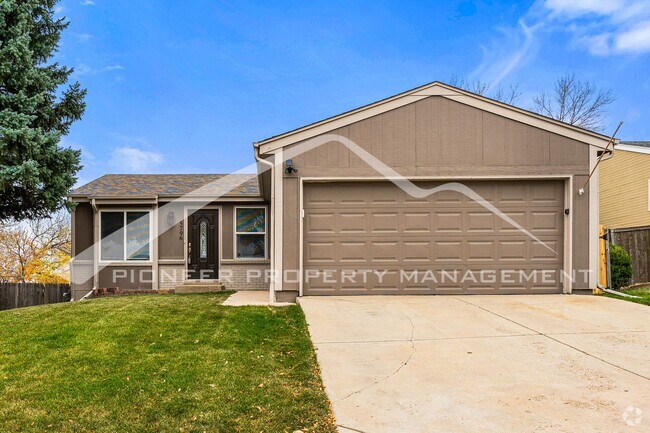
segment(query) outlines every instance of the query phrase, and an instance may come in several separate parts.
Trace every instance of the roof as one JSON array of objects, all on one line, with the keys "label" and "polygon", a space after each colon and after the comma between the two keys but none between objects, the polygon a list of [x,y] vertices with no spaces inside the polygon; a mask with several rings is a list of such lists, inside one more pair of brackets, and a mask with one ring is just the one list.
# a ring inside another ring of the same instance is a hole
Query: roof
[{"label": "roof", "polygon": [[140,198],[177,197],[185,195],[200,196],[235,196],[258,197],[260,194],[257,174],[115,174],[107,174],[70,192],[69,197],[104,198]]},{"label": "roof", "polygon": [[637,153],[650,154],[650,141],[621,141],[620,143],[615,145],[615,150],[620,150],[633,152]]},{"label": "roof", "polygon": [[381,100],[284,133],[253,143],[260,148],[260,153],[264,154],[272,151],[328,132],[359,121],[403,106],[431,96],[440,96],[467,105],[527,124],[598,147],[604,148],[609,140],[607,136],[563,122],[455,87],[438,81],[424,85]]},{"label": "roof", "polygon": [[639,146],[646,147],[650,148],[650,141],[621,141],[620,144],[624,145]]}]

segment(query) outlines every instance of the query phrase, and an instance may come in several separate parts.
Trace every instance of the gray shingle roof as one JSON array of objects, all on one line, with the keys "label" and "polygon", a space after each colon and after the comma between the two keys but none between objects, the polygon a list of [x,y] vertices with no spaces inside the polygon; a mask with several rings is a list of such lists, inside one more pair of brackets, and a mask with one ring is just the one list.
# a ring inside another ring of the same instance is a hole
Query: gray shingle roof
[{"label": "gray shingle roof", "polygon": [[103,197],[108,198],[130,198],[191,195],[200,196],[209,196],[218,197],[223,195],[255,197],[260,195],[257,174],[116,174],[107,174],[70,192],[69,196],[95,198]]}]

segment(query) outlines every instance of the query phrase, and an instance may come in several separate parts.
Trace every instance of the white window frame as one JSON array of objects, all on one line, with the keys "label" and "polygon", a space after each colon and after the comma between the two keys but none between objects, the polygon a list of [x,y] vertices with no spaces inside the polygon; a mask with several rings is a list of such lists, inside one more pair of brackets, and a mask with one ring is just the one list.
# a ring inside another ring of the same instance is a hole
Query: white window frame
[{"label": "white window frame", "polygon": [[[267,206],[252,205],[248,206],[242,206],[233,206],[233,257],[237,260],[268,260],[268,210]],[[264,209],[264,232],[237,232],[237,209]],[[256,257],[238,257],[237,252],[237,235],[264,235],[264,258]]]},{"label": "white window frame", "polygon": [[[98,235],[99,239],[99,249],[98,253],[99,257],[99,263],[110,264],[153,264],[153,258],[154,223],[153,218],[153,211],[149,209],[130,209],[104,209],[99,211],[99,231]],[[135,259],[127,259],[127,231],[126,227],[127,223],[127,213],[131,212],[149,213],[149,259],[145,260]],[[123,213],[123,224],[124,247],[123,255],[124,259],[120,260],[104,260],[102,257],[102,213]]]}]

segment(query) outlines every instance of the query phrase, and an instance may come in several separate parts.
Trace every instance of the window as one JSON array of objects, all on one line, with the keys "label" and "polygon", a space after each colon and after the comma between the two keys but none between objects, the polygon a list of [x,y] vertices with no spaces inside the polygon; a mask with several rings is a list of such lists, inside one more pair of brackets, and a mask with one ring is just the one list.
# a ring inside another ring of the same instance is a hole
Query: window
[{"label": "window", "polygon": [[266,257],[266,209],[258,207],[252,208],[245,208],[235,208],[236,258],[251,258],[262,259]]},{"label": "window", "polygon": [[102,211],[100,214],[100,230],[101,234],[100,249],[102,261],[145,261],[150,260],[150,239],[151,235],[150,230],[150,212],[146,211]]}]

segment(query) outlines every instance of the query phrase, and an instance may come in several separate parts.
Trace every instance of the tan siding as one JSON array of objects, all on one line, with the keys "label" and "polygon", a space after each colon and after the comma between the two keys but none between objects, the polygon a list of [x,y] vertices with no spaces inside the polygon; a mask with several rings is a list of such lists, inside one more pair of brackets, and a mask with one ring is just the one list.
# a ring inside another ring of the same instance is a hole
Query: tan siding
[{"label": "tan siding", "polygon": [[[507,176],[586,176],[589,172],[590,145],[574,140],[441,97],[432,96],[329,132],[347,137],[404,176],[440,177]],[[357,156],[335,141],[293,158],[298,174],[284,177],[284,207],[283,264],[285,269],[298,269],[299,217],[299,177],[332,177],[336,178],[380,176],[375,167],[370,167]],[[588,236],[589,216],[588,195],[574,195],[574,261],[576,268],[588,269],[589,241]],[[295,285],[286,284],[285,289],[294,289]]]},{"label": "tan siding", "polygon": [[[160,210],[158,220],[159,229],[158,248],[158,257],[162,260],[184,260],[184,252],[183,241],[181,233],[185,228],[181,229],[181,224],[184,213],[184,209],[182,204],[174,204],[160,203]],[[175,224],[171,227],[167,222],[170,211],[174,213]]]},{"label": "tan siding", "polygon": [[[93,211],[91,205],[88,203],[79,203],[74,211],[75,215],[74,222],[75,220],[74,234],[75,238],[73,256],[79,254],[92,247],[93,243]],[[92,259],[92,253],[90,254],[84,254],[84,259]]]},{"label": "tan siding", "polygon": [[147,290],[151,290],[153,277],[151,266],[124,266],[117,265],[113,266],[108,266],[100,270],[99,275],[99,288],[118,288],[124,290],[132,290],[136,289]]},{"label": "tan siding", "polygon": [[[297,270],[299,267],[299,223],[298,219],[300,215],[299,200],[299,180],[296,178],[285,179],[283,193],[285,198],[283,213],[283,226],[282,249],[284,270]],[[289,282],[284,285],[283,289],[288,290],[298,290],[297,283]]]},{"label": "tan siding", "polygon": [[619,228],[643,226],[650,226],[650,212],[648,208],[648,182],[650,178],[650,155],[619,150],[615,152],[613,158],[602,162],[599,167],[600,197],[600,223],[609,228]]},{"label": "tan siding", "polygon": [[232,259],[234,256],[234,206],[226,204],[222,206],[222,213],[221,218],[222,226],[220,232],[222,247],[222,259]]},{"label": "tan siding", "polygon": [[[453,101],[434,96],[330,132],[349,138],[383,162],[407,176],[457,175],[530,174],[588,174],[588,145]],[[331,142],[293,158],[296,166],[301,170],[300,176],[348,176],[367,175],[376,171],[337,142]],[[348,170],[349,167],[359,168],[363,171]]]},{"label": "tan siding", "polygon": [[[574,179],[574,189],[573,193],[574,199],[574,203],[572,211],[574,215],[573,238],[573,270],[589,270],[589,189],[585,187],[585,194],[581,196],[578,193],[579,189],[583,186],[588,176],[576,176]],[[584,282],[583,274],[577,273],[576,277],[574,289],[589,289],[588,284]]]}]

